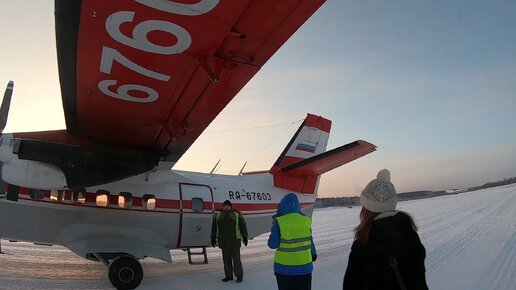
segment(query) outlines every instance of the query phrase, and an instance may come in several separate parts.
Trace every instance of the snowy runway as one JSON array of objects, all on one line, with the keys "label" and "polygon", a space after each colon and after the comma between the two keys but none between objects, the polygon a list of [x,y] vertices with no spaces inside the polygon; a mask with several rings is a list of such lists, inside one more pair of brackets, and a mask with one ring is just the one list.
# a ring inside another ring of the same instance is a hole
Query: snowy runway
[{"label": "snowy runway", "polygon": [[[427,250],[427,278],[430,289],[439,290],[471,289],[478,290],[516,290],[516,186],[512,185],[462,194],[399,203],[398,208],[414,215],[421,238]],[[7,254],[0,255],[0,289],[112,289],[104,266],[78,257],[66,249],[58,246],[38,246],[26,243],[11,243],[2,240],[2,251]],[[249,246],[242,248],[242,259],[244,266],[244,283],[221,282],[223,271],[220,250],[211,248],[207,249],[210,263],[206,265],[188,265],[186,252],[178,250],[171,251],[174,263],[170,264],[152,259],[142,261],[145,277],[139,289],[275,289],[275,281],[272,269],[273,251],[268,249],[266,243],[268,234],[257,237],[249,242]],[[353,237],[352,229],[357,225],[360,207],[350,208],[328,208],[315,210],[313,230],[318,253],[313,279],[313,289],[340,289]]]}]

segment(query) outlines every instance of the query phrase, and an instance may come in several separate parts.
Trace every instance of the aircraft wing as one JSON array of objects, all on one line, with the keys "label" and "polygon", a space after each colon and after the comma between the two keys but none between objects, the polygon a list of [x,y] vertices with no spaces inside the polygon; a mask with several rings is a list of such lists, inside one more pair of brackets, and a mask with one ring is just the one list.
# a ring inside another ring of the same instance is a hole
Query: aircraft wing
[{"label": "aircraft wing", "polygon": [[129,1],[125,0],[55,0],[56,35],[59,73],[64,111],[68,133],[79,138],[107,144],[160,152],[161,160],[176,162],[210,123],[267,61],[310,16],[320,7],[325,0],[240,0],[236,1],[218,0],[179,1],[145,0]]}]

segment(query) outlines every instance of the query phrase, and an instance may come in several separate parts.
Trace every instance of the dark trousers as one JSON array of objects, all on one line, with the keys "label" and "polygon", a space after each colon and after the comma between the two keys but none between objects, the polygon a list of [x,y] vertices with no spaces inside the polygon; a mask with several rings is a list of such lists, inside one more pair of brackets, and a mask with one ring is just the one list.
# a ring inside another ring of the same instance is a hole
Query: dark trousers
[{"label": "dark trousers", "polygon": [[223,247],[222,252],[224,267],[225,277],[228,278],[232,278],[233,276],[233,270],[237,279],[239,278],[243,278],[243,268],[240,257],[240,248],[238,247],[239,248],[224,249]]},{"label": "dark trousers", "polygon": [[275,273],[276,278],[278,287],[278,290],[311,290],[312,274],[298,275],[286,275]]}]

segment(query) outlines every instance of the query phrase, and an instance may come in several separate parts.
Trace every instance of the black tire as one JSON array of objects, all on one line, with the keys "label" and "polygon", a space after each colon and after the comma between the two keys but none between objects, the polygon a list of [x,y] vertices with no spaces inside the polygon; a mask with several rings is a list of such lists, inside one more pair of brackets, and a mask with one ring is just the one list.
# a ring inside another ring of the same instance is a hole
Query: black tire
[{"label": "black tire", "polygon": [[132,257],[126,256],[121,256],[116,258],[109,264],[108,273],[109,279],[114,287],[120,290],[126,290],[133,289],[137,288],[140,284],[143,278],[143,270],[139,261]]}]

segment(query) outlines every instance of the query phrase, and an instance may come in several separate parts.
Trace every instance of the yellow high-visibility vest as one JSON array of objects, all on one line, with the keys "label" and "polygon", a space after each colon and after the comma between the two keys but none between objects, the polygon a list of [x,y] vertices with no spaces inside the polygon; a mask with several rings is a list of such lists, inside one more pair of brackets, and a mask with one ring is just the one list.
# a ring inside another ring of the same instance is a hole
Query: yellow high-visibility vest
[{"label": "yellow high-visibility vest", "polygon": [[[232,212],[235,216],[235,228],[236,238],[240,240],[242,239],[241,233],[239,227],[239,214],[236,212]],[[222,212],[218,212],[216,216],[217,237],[218,239],[219,235],[219,228],[218,223],[221,217]]]},{"label": "yellow high-visibility vest", "polygon": [[312,262],[311,247],[311,218],[297,213],[291,213],[276,218],[280,229],[280,238],[281,238],[279,247],[276,251],[274,258],[274,262],[283,265],[293,266],[304,265]]}]

